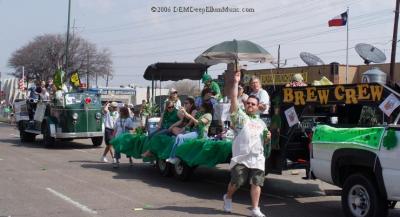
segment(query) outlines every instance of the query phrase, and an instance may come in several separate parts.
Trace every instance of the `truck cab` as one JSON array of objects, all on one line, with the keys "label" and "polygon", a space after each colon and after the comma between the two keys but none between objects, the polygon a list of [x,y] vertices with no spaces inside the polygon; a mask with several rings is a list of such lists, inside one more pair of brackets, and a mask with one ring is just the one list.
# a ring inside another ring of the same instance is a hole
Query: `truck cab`
[{"label": "truck cab", "polygon": [[43,136],[43,144],[47,147],[54,147],[56,139],[70,141],[74,139],[90,138],[94,146],[98,146],[102,144],[104,132],[102,118],[102,111],[100,95],[90,92],[72,92],[70,93],[65,93],[61,96],[50,101],[40,101],[34,102],[27,100],[15,104],[17,122],[20,133],[21,142],[33,142],[36,136],[42,134]]},{"label": "truck cab", "polygon": [[[394,105],[400,100],[400,94],[382,84],[382,90],[372,102],[358,102],[361,104],[366,103],[361,110],[361,115],[357,113],[357,110],[349,110],[347,117],[359,117],[358,125],[341,125],[340,121],[335,125],[317,124],[312,139],[312,143],[310,147],[310,169],[311,177],[314,177],[342,188],[342,205],[345,216],[354,217],[371,216],[375,217],[382,216],[387,216],[389,208],[394,208],[396,202],[400,200],[400,186],[399,182],[400,178],[400,108]],[[357,98],[367,96],[368,92],[360,92]],[[391,112],[384,114],[382,110],[390,110],[390,106],[394,106]]]}]

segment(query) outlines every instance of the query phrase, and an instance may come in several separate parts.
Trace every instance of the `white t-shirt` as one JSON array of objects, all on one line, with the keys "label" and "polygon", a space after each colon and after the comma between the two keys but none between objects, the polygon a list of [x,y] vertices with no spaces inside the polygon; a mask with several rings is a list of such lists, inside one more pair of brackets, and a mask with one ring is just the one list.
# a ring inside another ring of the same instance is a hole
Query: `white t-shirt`
[{"label": "white t-shirt", "polygon": [[114,128],[115,132],[115,137],[116,137],[123,133],[128,132],[134,128],[132,119],[128,117],[128,118],[125,119],[119,118],[116,120]]},{"label": "white t-shirt", "polygon": [[259,103],[267,105],[265,110],[260,113],[263,114],[268,114],[269,109],[270,105],[270,98],[268,92],[263,89],[261,89],[257,92],[251,92],[250,95],[254,95],[255,96],[259,99]]},{"label": "white t-shirt", "polygon": [[230,168],[232,168],[237,164],[242,164],[249,168],[256,169],[265,170],[264,142],[264,131],[267,131],[266,124],[257,116],[252,118],[239,108],[238,111],[231,113],[231,120],[234,128],[235,134],[234,140],[232,146],[232,156],[230,164]]},{"label": "white t-shirt", "polygon": [[111,115],[111,112],[107,112],[104,116],[104,124],[105,128],[114,129],[115,123],[116,121],[119,117],[119,115],[117,111],[113,111]]}]

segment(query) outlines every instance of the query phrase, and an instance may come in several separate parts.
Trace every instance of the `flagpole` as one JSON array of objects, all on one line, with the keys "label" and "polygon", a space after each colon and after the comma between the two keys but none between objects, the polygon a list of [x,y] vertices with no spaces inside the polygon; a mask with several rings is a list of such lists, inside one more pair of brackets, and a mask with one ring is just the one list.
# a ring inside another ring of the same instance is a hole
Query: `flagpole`
[{"label": "flagpole", "polygon": [[348,57],[349,41],[349,20],[348,22],[349,18],[349,7],[347,7],[347,12],[346,10],[347,16],[346,25],[347,29],[346,40],[346,74],[345,79],[346,77],[346,85],[348,82],[348,67],[349,69],[348,61]]}]

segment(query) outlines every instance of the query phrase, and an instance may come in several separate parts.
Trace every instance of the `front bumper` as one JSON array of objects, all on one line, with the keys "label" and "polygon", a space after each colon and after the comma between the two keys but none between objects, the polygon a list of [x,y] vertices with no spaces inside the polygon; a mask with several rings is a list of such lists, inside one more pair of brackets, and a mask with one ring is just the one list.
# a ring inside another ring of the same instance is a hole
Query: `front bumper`
[{"label": "front bumper", "polygon": [[57,139],[58,138],[84,138],[99,137],[104,136],[104,132],[102,131],[98,131],[100,132],[87,132],[69,133],[57,133],[51,134],[51,136]]}]

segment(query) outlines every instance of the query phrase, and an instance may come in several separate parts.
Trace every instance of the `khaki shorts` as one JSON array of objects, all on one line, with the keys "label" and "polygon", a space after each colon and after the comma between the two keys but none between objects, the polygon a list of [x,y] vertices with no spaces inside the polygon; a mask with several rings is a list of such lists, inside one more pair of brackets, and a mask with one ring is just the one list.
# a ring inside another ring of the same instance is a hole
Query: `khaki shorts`
[{"label": "khaki shorts", "polygon": [[245,165],[241,164],[236,164],[231,170],[231,184],[234,185],[238,188],[243,185],[246,181],[249,181],[249,184],[253,184],[262,187],[264,183],[265,177],[265,172],[261,170],[248,168]]}]

